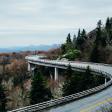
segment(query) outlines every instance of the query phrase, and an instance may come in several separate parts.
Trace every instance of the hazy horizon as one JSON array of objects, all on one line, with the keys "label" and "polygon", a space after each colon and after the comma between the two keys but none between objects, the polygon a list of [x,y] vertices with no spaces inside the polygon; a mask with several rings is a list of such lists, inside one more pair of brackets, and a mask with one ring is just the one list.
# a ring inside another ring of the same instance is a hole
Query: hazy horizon
[{"label": "hazy horizon", "polygon": [[9,45],[11,46],[7,46],[5,47],[6,46],[1,46],[0,49],[6,49],[10,48],[8,49],[15,48],[19,48],[30,47],[43,46],[48,46],[59,45],[61,44],[54,43],[52,44],[39,44],[31,45],[33,44],[23,45],[13,45],[15,46],[11,45],[13,46]]},{"label": "hazy horizon", "polygon": [[88,31],[89,31],[96,27],[96,22],[100,19],[104,22],[108,16],[111,16],[112,12],[112,1],[110,0],[96,0],[92,1],[90,0],[86,0],[86,2],[83,0],[77,0],[79,1],[71,0],[59,0],[55,1],[51,0],[2,0],[4,1],[0,1],[0,13],[1,11],[0,20],[0,48],[5,48],[15,46],[24,46],[35,45],[46,44],[44,45],[59,44],[63,42],[64,42],[67,35],[69,33],[73,34],[76,33],[79,28],[84,28]]}]

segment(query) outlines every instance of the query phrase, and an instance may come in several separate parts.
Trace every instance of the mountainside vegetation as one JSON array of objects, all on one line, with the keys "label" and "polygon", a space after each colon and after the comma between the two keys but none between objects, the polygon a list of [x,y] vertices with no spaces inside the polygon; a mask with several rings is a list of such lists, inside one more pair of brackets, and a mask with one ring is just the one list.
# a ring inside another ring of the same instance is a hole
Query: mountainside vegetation
[{"label": "mountainside vegetation", "polygon": [[98,21],[97,26],[94,30],[88,33],[87,33],[85,29],[84,28],[81,32],[80,28],[76,37],[75,33],[72,39],[72,37],[69,32],[65,43],[61,45],[61,50],[60,57],[63,58],[67,58],[69,60],[75,60],[88,61],[100,63],[112,63],[112,32],[112,18],[110,18],[108,17],[104,26],[101,20]]},{"label": "mountainside vegetation", "polygon": [[104,83],[104,78],[100,76],[96,75],[93,75],[91,72],[91,70],[89,66],[87,68],[85,71],[86,72],[77,72],[72,70],[71,67],[72,66],[69,66],[66,71],[66,80],[64,81],[63,90],[62,88],[63,92],[63,96],[65,96],[73,94],[89,89]]},{"label": "mountainside vegetation", "polygon": [[32,85],[30,95],[30,102],[31,104],[35,104],[50,100],[52,97],[52,96],[50,89],[46,86],[49,85],[45,83],[47,82],[45,81],[43,76],[41,72],[39,70],[35,69],[34,74],[32,81]]}]

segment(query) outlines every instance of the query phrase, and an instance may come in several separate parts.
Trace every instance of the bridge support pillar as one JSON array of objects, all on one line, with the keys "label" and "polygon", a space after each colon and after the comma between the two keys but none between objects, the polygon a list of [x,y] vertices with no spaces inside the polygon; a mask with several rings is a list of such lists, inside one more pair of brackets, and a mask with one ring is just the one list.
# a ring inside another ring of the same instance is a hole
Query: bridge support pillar
[{"label": "bridge support pillar", "polygon": [[30,73],[31,70],[31,66],[29,62],[28,64],[28,70]]},{"label": "bridge support pillar", "polygon": [[58,80],[58,68],[55,67],[55,72],[54,77],[55,81]]},{"label": "bridge support pillar", "polygon": [[105,85],[106,87],[107,79],[107,78],[105,78]]}]

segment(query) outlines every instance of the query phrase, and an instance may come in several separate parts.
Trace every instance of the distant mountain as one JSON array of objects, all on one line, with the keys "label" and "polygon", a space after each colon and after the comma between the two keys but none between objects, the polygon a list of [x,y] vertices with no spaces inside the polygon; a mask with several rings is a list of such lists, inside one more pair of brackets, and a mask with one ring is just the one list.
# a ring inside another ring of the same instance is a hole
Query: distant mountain
[{"label": "distant mountain", "polygon": [[34,45],[27,46],[23,47],[25,46],[16,47],[2,48],[0,48],[0,52],[2,53],[9,52],[16,52],[25,51],[29,51],[42,50],[46,51],[50,49],[59,47],[61,45],[57,44],[52,44],[54,45],[36,45],[38,46]]}]

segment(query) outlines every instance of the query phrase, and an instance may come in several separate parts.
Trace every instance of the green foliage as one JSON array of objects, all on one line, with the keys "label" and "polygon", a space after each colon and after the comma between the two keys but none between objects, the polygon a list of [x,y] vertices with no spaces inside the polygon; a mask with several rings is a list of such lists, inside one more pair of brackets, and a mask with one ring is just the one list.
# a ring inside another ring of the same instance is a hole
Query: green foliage
[{"label": "green foliage", "polygon": [[112,22],[110,18],[108,16],[106,23],[105,28],[107,31],[108,33],[110,30],[112,25],[111,21]]},{"label": "green foliage", "polygon": [[72,67],[71,69],[71,65],[69,65],[65,72],[66,77],[67,75],[67,79],[68,79],[72,76],[73,72]]},{"label": "green foliage", "polygon": [[85,72],[82,76],[82,85],[85,85],[83,86],[83,90],[84,90],[94,87],[94,81],[93,74],[91,74],[91,71],[89,66],[88,66]]},{"label": "green foliage", "polygon": [[72,43],[71,38],[70,32],[67,37],[66,43],[69,44],[70,43],[71,44]]},{"label": "green foliage", "polygon": [[87,39],[87,35],[85,30],[84,28],[81,34],[82,38]]},{"label": "green foliage", "polygon": [[101,30],[102,22],[100,19],[97,23],[97,28],[100,28]]},{"label": "green foliage", "polygon": [[62,58],[65,58],[69,60],[73,60],[78,57],[80,56],[81,52],[78,50],[69,50],[67,53],[62,56]]},{"label": "green foliage", "polygon": [[96,44],[93,49],[91,54],[90,59],[91,62],[95,62],[98,63],[99,61],[99,56],[100,58],[99,53],[98,46]]},{"label": "green foliage", "polygon": [[[103,62],[103,63],[107,60],[108,56],[106,55],[104,56],[106,57],[102,57],[102,53],[103,54],[109,54],[109,58],[111,55],[111,53],[108,53],[112,46],[112,17],[108,17],[106,22],[105,27],[100,19],[97,23],[97,28],[92,31],[91,32],[87,34],[84,28],[82,31],[79,29],[77,37],[75,34],[73,37],[73,41],[71,38],[70,32],[68,35],[66,41],[66,43],[62,44],[61,49],[62,53],[61,55],[70,60],[73,60],[77,58],[79,59],[79,58],[83,60],[95,62]],[[76,55],[74,51],[74,50],[78,50],[80,51],[80,55]]]},{"label": "green foliage", "polygon": [[95,39],[92,51],[90,55],[90,61],[94,62],[98,62],[96,63],[100,62],[100,48],[105,47],[106,47],[106,38],[104,33],[101,29],[102,21],[101,23],[101,19],[97,24],[96,35],[96,39]]},{"label": "green foliage", "polygon": [[81,91],[89,89],[99,85],[100,84],[104,83],[104,78],[100,77],[101,76],[96,76],[92,74],[91,73],[91,68],[90,70],[89,65],[87,68],[85,72],[84,73],[80,72],[76,72],[72,71],[70,65],[66,71],[67,78],[66,79],[63,86],[63,96],[65,96],[79,92],[81,92]]},{"label": "green foliage", "polygon": [[46,83],[41,73],[41,72],[36,70],[34,76],[32,80],[32,86],[30,94],[30,102],[31,104],[35,104],[49,100],[53,97],[52,96],[50,89],[46,87]]},{"label": "green foliage", "polygon": [[106,37],[102,36],[105,35],[101,29],[101,24],[102,26],[101,21],[101,20],[97,23],[98,25],[96,31],[96,38],[94,43],[96,46],[100,46],[105,47],[106,45]]},{"label": "green foliage", "polygon": [[75,34],[72,42],[71,37],[70,33],[69,33],[66,40],[66,43],[61,45],[61,50],[62,54],[61,58],[66,58],[70,60],[74,60],[75,58],[79,57],[80,53],[80,51],[76,49],[75,50],[76,42],[76,38]]},{"label": "green foliage", "polygon": [[61,45],[61,49],[62,53],[63,54],[67,53],[69,50],[73,50],[74,48],[73,42],[72,42],[70,33],[69,33],[66,39],[66,43]]},{"label": "green foliage", "polygon": [[77,39],[76,42],[76,48],[83,51],[84,49],[84,44],[87,38],[86,31],[83,29],[82,33],[79,28]]},{"label": "green foliage", "polygon": [[0,83],[0,112],[6,112],[6,98],[5,91],[2,85]]},{"label": "green foliage", "polygon": [[62,44],[61,46],[61,50],[62,54],[65,54],[66,52],[66,44]]},{"label": "green foliage", "polygon": [[17,75],[15,75],[13,79],[13,83],[15,87],[19,85],[23,86],[24,81],[29,78],[26,74],[23,75],[19,74]]},{"label": "green foliage", "polygon": [[76,48],[76,42],[77,38],[75,34],[74,33],[73,40],[73,47]]},{"label": "green foliage", "polygon": [[66,51],[72,50],[74,48],[73,45],[71,38],[71,37],[70,33],[69,33],[66,40]]},{"label": "green foliage", "polygon": [[78,76],[78,73],[77,76],[73,76],[69,79],[66,81],[65,82],[63,86],[63,96],[65,96],[76,93],[80,91],[82,91],[82,86],[80,85],[81,83],[81,78],[82,77]]},{"label": "green foliage", "polygon": [[106,31],[107,41],[109,45],[112,45],[112,16],[110,19],[108,16],[105,26]]},{"label": "green foliage", "polygon": [[78,31],[78,35],[77,38],[80,38],[81,34],[80,28]]}]

